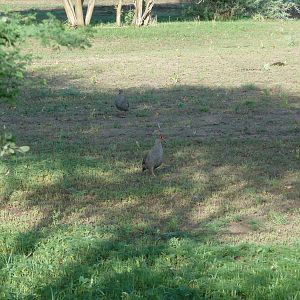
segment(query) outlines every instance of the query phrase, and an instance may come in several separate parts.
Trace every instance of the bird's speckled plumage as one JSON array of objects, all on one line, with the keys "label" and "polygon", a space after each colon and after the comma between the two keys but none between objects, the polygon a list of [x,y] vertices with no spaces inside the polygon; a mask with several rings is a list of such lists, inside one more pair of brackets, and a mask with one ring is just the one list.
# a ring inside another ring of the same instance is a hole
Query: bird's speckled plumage
[{"label": "bird's speckled plumage", "polygon": [[155,169],[161,165],[163,161],[163,155],[162,138],[158,138],[160,139],[156,139],[155,144],[151,149],[145,156],[142,163],[142,169],[144,172],[147,168],[148,169],[151,175],[155,175],[154,173],[154,169]]},{"label": "bird's speckled plumage", "polygon": [[115,100],[115,105],[118,110],[125,112],[129,110],[129,103],[125,96],[126,95],[124,95],[122,90],[119,90],[118,94]]}]

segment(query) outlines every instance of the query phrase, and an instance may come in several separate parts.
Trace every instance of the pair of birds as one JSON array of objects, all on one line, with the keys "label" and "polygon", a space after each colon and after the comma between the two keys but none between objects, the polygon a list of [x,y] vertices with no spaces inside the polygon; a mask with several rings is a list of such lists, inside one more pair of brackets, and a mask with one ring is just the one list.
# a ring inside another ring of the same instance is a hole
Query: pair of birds
[{"label": "pair of birds", "polygon": [[[159,123],[158,125],[158,130],[159,138],[156,139],[154,145],[148,152],[144,157],[142,163],[142,171],[149,170],[149,171],[151,175],[155,176],[154,171],[154,169],[158,168],[162,163],[163,161],[163,150],[162,143],[165,139],[163,135],[161,133]],[[129,103],[122,90],[119,90],[117,96],[115,100],[115,104],[116,108],[122,112],[127,112],[129,109]]]}]

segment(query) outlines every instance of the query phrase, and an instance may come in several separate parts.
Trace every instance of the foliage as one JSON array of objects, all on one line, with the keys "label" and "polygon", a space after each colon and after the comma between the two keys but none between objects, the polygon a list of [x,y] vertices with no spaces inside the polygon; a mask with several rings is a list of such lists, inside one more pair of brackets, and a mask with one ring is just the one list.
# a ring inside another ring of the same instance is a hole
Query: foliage
[{"label": "foliage", "polygon": [[[50,14],[48,14],[48,19],[44,20],[41,24],[36,24],[34,15],[26,16],[22,16],[18,14],[8,13],[0,17],[0,102],[5,101],[10,103],[14,103],[20,87],[24,78],[25,67],[30,62],[30,56],[21,53],[20,45],[26,38],[33,37],[39,38],[43,44],[52,46],[54,48],[58,48],[63,45],[70,48],[77,47],[83,48],[90,46],[90,38],[92,34],[91,30],[72,30],[58,20]],[[5,132],[0,133],[0,156],[14,154],[17,152],[26,152],[30,149],[27,146],[17,147],[11,135]]]},{"label": "foliage", "polygon": [[135,13],[133,9],[131,9],[125,13],[124,16],[124,24],[127,25],[131,25],[133,21]]},{"label": "foliage", "polygon": [[297,5],[295,1],[275,0],[206,0],[200,1],[192,1],[191,4],[184,8],[183,13],[185,17],[195,17],[201,20],[213,20],[211,19],[220,20],[246,18],[255,17],[257,20],[259,15],[261,18],[278,19],[287,19],[290,15],[292,9],[298,10]]},{"label": "foliage", "polygon": [[52,14],[48,14],[48,19],[44,20],[41,24],[36,23],[33,15],[25,17],[18,14],[7,14],[0,18],[0,89],[0,100],[8,100],[13,101],[18,93],[18,89],[24,77],[25,66],[29,61],[29,56],[22,55],[20,52],[20,46],[21,42],[30,37],[36,37],[41,40],[43,44],[55,48],[62,46],[70,48],[78,47],[83,48],[91,46],[90,39],[92,36],[92,31],[89,29],[81,29],[75,30],[68,27],[55,18]]},{"label": "foliage", "polygon": [[31,149],[27,146],[17,146],[15,142],[15,138],[12,134],[5,131],[1,132],[0,133],[0,157],[10,155],[14,155],[19,152],[20,153],[25,153],[29,151]]},{"label": "foliage", "polygon": [[21,24],[20,19],[4,16],[0,18],[0,100],[14,100],[17,94],[20,82],[23,78],[24,74],[24,68],[29,58],[21,54],[17,44],[22,41],[22,37]]},{"label": "foliage", "polygon": [[92,30],[90,27],[73,29],[67,26],[61,22],[54,16],[48,12],[48,19],[44,20],[40,26],[39,24],[37,35],[41,39],[43,44],[47,46],[50,46],[54,48],[59,48],[63,46],[70,48],[85,48],[91,46],[90,39],[92,36]]}]

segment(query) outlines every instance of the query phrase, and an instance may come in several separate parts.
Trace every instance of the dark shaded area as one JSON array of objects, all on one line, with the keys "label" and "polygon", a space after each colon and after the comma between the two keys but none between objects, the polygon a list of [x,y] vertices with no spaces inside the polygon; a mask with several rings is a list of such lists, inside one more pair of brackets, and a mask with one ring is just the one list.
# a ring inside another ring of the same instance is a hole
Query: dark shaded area
[{"label": "dark shaded area", "polygon": [[[85,190],[92,195],[90,202],[82,202],[83,207],[94,202],[96,197],[98,201],[113,200],[117,197],[137,196],[142,199],[150,195],[164,194],[164,187],[176,187],[183,195],[195,184],[183,177],[181,182],[175,178],[152,178],[138,173],[128,174],[127,181],[103,182],[103,179],[81,177],[76,172],[77,166],[99,168],[106,172],[110,171],[123,177],[126,172],[126,166],[139,164],[144,152],[152,145],[156,123],[160,122],[163,132],[167,137],[165,148],[167,160],[165,167],[159,170],[158,174],[180,174],[180,168],[193,166],[193,161],[199,159],[208,162],[200,167],[213,178],[211,182],[215,182],[214,168],[227,164],[235,168],[244,164],[259,171],[261,177],[250,177],[247,173],[241,174],[251,187],[259,187],[264,188],[270,178],[279,178],[288,171],[299,171],[300,164],[296,150],[299,145],[300,127],[300,109],[293,107],[300,103],[300,97],[290,96],[287,105],[285,97],[282,101],[280,94],[268,95],[258,87],[242,87],[234,89],[210,88],[203,86],[176,86],[164,89],[132,89],[125,92],[131,101],[131,109],[126,118],[117,118],[113,103],[115,95],[114,91],[100,92],[86,92],[78,87],[63,88],[69,85],[70,78],[57,77],[53,79],[46,79],[50,87],[40,87],[39,80],[29,82],[25,89],[26,93],[20,97],[17,108],[9,109],[6,104],[1,104],[1,110],[5,111],[0,117],[1,123],[17,133],[17,140],[22,144],[29,144],[33,150],[20,161],[6,160],[7,165],[13,168],[18,164],[35,163],[48,157],[55,164],[47,166],[47,170],[63,169],[64,179],[56,186],[44,186],[47,191],[53,193],[53,197],[62,196],[54,203],[44,202],[46,206],[66,209],[71,213],[72,195]],[[28,196],[28,207],[43,205],[41,199],[45,193],[43,187],[39,187],[34,194]],[[217,190],[221,190],[227,185],[220,180],[218,189],[203,191],[201,202]],[[18,179],[9,176],[5,179],[10,182],[11,190],[22,184]],[[147,188],[152,181],[158,183],[148,195],[138,191],[143,187]],[[142,104],[151,105],[150,109],[146,111],[140,108]],[[5,205],[9,199],[9,191],[1,205]],[[187,152],[192,158],[183,154],[177,155],[181,150]],[[266,149],[267,155],[261,157],[261,149]],[[92,132],[97,126],[102,129],[98,132]],[[178,216],[184,211],[181,206],[178,212]],[[134,146],[136,141],[140,144],[139,149]],[[189,210],[181,219],[186,220]],[[256,102],[247,100],[256,98]],[[169,99],[178,99],[173,102]]]},{"label": "dark shaded area", "polygon": [[[16,238],[15,249],[22,249],[21,253],[31,257],[44,239],[69,226],[65,221],[75,213],[80,211],[78,219],[92,230],[105,232],[105,227],[115,226],[114,237],[104,241],[95,239],[90,247],[82,247],[82,261],[64,267],[64,275],[35,293],[41,298],[62,297],[73,294],[78,299],[93,299],[104,296],[113,290],[118,297],[138,291],[149,299],[159,292],[163,299],[197,299],[206,298],[209,291],[217,288],[204,285],[201,289],[178,283],[170,286],[163,279],[177,275],[191,277],[187,280],[194,280],[193,265],[177,268],[154,269],[155,260],[171,251],[169,244],[172,238],[187,238],[196,242],[218,241],[217,231],[208,225],[225,216],[231,206],[239,205],[229,198],[207,217],[196,223],[190,222],[190,214],[197,207],[204,208],[212,195],[225,189],[231,181],[215,172],[218,168],[228,166],[233,172],[243,165],[243,171],[236,171],[235,175],[247,183],[240,192],[241,196],[248,189],[254,189],[258,192],[273,189],[269,179],[280,180],[287,172],[300,171],[300,161],[295,150],[300,148],[300,111],[296,106],[300,101],[300,97],[290,96],[288,105],[276,94],[269,94],[255,86],[232,89],[219,88],[215,89],[203,86],[176,86],[164,89],[131,89],[125,92],[131,100],[131,109],[126,119],[117,119],[113,105],[114,91],[101,92],[97,90],[87,92],[80,87],[67,88],[71,78],[57,77],[53,79],[45,78],[50,87],[41,87],[38,83],[42,78],[28,83],[16,109],[10,110],[5,106],[0,106],[6,113],[0,115],[1,123],[9,126],[17,135],[19,141],[29,143],[32,149],[29,155],[14,161],[6,160],[6,166],[11,169],[20,164],[31,166],[44,163],[45,170],[60,170],[63,174],[62,180],[52,185],[37,184],[23,200],[24,207],[36,208],[43,213],[43,218],[37,222],[32,230],[23,233]],[[154,178],[139,173],[127,173],[127,166],[139,165],[143,153],[152,143],[156,120],[160,122],[167,137],[165,166],[157,172],[158,176]],[[109,270],[102,282],[76,293],[72,287],[85,278],[90,278],[92,274],[89,264],[95,268],[118,251],[121,260],[145,257],[145,265],[127,272],[116,272]],[[145,213],[143,209],[152,197],[160,199],[164,207],[172,210],[168,216],[163,216],[153,208],[147,217],[148,225],[140,229],[134,226],[135,221]],[[5,178],[7,185],[6,195],[1,200],[1,208],[9,207],[11,193],[28,184],[15,173]],[[221,262],[226,257],[234,262],[241,251],[248,255],[252,251],[251,247],[243,249],[232,247],[227,252],[222,249],[212,249],[214,259]],[[283,210],[299,208],[299,184],[286,193],[286,202],[273,203]],[[196,166],[208,177],[202,186],[192,180],[193,174],[182,171]],[[249,286],[267,276],[262,271],[261,275],[244,274],[244,278],[249,281]],[[102,170],[103,176],[79,174],[77,170],[79,166],[84,169]],[[137,199],[127,206],[116,208],[114,203],[128,198]],[[192,253],[199,264],[198,268],[204,272],[208,265]],[[144,103],[151,105],[149,112],[141,111],[140,106]],[[96,215],[103,215],[107,222],[92,221]],[[175,198],[169,196],[167,188],[175,189]],[[284,284],[278,288],[278,296],[285,293]],[[128,226],[118,223],[119,219],[128,219]],[[244,298],[247,291],[240,289],[238,296]],[[180,203],[179,199],[188,197],[190,202]],[[137,140],[142,147],[138,150],[133,146]],[[268,277],[262,285],[267,286],[272,280]],[[97,126],[102,127],[99,132],[91,130]],[[103,205],[111,200],[112,206]],[[189,256],[189,248],[183,255]]]},{"label": "dark shaded area", "polygon": [[[170,22],[188,20],[194,20],[195,16],[186,14],[183,12],[183,8],[190,4],[188,1],[182,1],[179,3],[171,3],[155,4],[153,11],[153,17],[156,17],[158,22]],[[91,23],[91,24],[95,25],[100,24],[115,23],[116,10],[114,5],[96,5],[94,11],[93,17]],[[38,22],[42,22],[44,20],[48,18],[47,15],[49,13],[53,14],[55,17],[62,21],[66,21],[67,19],[63,6],[63,4],[61,8],[35,9],[37,8],[18,11],[15,11],[24,15],[28,15],[35,14]],[[123,6],[122,12],[123,11],[122,15],[123,23],[126,14],[131,10],[135,8],[133,4],[129,5],[127,4]],[[291,18],[299,19],[300,15],[300,7],[298,10],[294,9],[291,10],[290,13]],[[86,8],[88,7],[84,6],[84,16],[86,13]],[[224,17],[224,21],[231,19]],[[234,16],[233,20],[236,18]]]},{"label": "dark shaded area", "polygon": [[[153,9],[153,16],[157,16],[157,20],[161,22],[174,21],[182,20],[182,15],[181,11],[182,7],[180,4],[156,4]],[[115,23],[115,15],[116,13],[115,6],[96,5],[94,11],[94,12],[91,24],[97,25],[95,24]],[[24,15],[28,15],[35,14],[38,22],[40,22],[48,18],[47,14],[50,13],[60,20],[65,21],[67,20],[65,12],[63,6],[62,8],[48,9],[32,9],[28,10],[16,11]],[[123,5],[123,18],[130,10],[134,9],[134,5]],[[84,7],[84,16],[86,13],[86,7]]]},{"label": "dark shaded area", "polygon": [[291,17],[295,19],[299,19],[300,17],[300,5],[298,5],[298,9],[293,8],[290,12]]}]

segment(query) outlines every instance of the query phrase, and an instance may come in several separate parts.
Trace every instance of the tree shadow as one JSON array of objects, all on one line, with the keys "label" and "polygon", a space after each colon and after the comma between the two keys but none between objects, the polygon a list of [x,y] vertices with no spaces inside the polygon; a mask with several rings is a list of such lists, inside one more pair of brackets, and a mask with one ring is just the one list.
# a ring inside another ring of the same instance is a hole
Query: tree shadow
[{"label": "tree shadow", "polygon": [[[185,281],[169,282],[167,278],[177,276],[194,280],[204,273],[193,273],[193,264],[172,269],[177,257],[185,258],[190,255],[187,249],[181,257],[174,244],[181,240],[203,243],[220,241],[221,234],[217,222],[235,214],[248,213],[247,208],[256,205],[257,210],[269,209],[299,209],[299,185],[295,179],[300,169],[299,152],[299,97],[289,96],[289,104],[277,93],[266,93],[264,88],[244,86],[230,89],[201,86],[172,86],[162,89],[132,89],[125,91],[133,107],[125,119],[118,118],[112,105],[115,94],[113,90],[85,92],[81,87],[65,89],[73,78],[57,77],[55,79],[45,78],[51,87],[42,88],[34,81],[28,84],[17,108],[13,110],[4,107],[6,114],[1,116],[2,124],[12,124],[11,129],[17,133],[18,142],[31,144],[31,153],[15,161],[5,160],[3,165],[12,172],[4,178],[3,192],[6,196],[1,200],[1,209],[9,212],[17,196],[21,193],[22,203],[19,208],[23,215],[29,208],[40,212],[41,216],[15,237],[11,254],[33,260],[39,256],[41,245],[46,245],[54,236],[62,234],[74,238],[74,242],[66,243],[66,253],[76,253],[74,261],[62,262],[59,278],[51,277],[41,286],[37,285],[28,297],[48,298],[52,295],[58,298],[75,296],[84,299],[109,295],[112,290],[115,297],[139,293],[149,299],[158,294],[166,295],[162,299],[199,299],[208,295],[209,287],[198,285],[194,289]],[[157,122],[160,122],[163,131],[168,138],[165,148],[165,167],[158,170],[155,178],[141,173],[140,164],[143,153],[152,145]],[[98,276],[97,283],[91,282],[94,273],[104,260],[107,265],[104,274]],[[76,238],[66,228],[73,228],[75,223],[81,228],[89,228]],[[102,234],[91,240],[84,240],[95,230],[109,236],[103,239]],[[212,251],[216,258],[222,264],[221,254],[221,249]],[[172,257],[170,265],[165,265],[164,255]],[[244,277],[250,281],[257,277],[245,273]],[[120,270],[116,265],[108,263],[112,259],[120,263]],[[230,259],[235,260],[234,255],[230,251]],[[194,252],[196,263],[200,259]],[[133,264],[126,267],[128,261]],[[200,250],[205,252],[210,247]]]},{"label": "tree shadow", "polygon": [[[158,21],[161,22],[182,21],[182,8],[181,4],[176,4],[156,4],[153,10],[153,16],[156,16]],[[114,5],[96,5],[94,10],[93,17],[91,23],[92,25],[103,24],[115,23],[115,18],[116,10]],[[37,22],[41,22],[46,19],[48,19],[48,14],[50,13],[63,22],[66,21],[66,15],[62,4],[62,8],[37,9],[38,8],[19,10],[21,11],[14,11],[26,16],[31,15],[35,15]],[[129,11],[134,9],[133,5],[125,4],[127,5],[123,5],[123,18]],[[84,16],[86,13],[87,7],[84,5]]]}]

